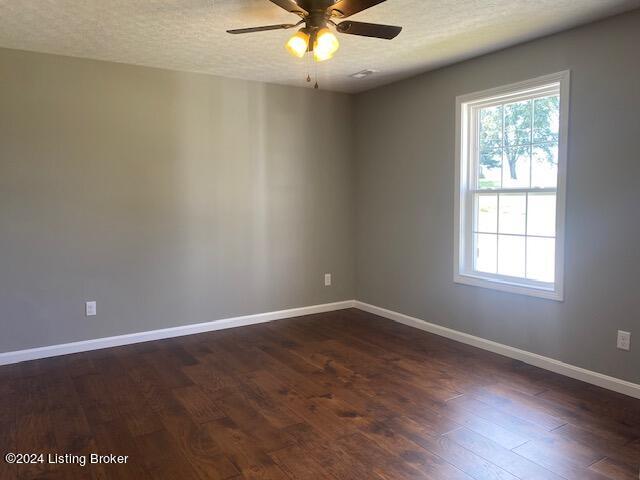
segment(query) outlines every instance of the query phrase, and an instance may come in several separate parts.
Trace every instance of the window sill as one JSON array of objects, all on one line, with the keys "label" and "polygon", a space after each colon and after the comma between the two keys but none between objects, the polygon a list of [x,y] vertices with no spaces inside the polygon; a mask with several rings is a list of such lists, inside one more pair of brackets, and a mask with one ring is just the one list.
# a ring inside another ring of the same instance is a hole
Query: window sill
[{"label": "window sill", "polygon": [[507,281],[496,278],[487,277],[469,273],[456,273],[454,276],[454,282],[460,284],[497,290],[505,292],[547,299],[561,302],[564,300],[562,291],[552,288],[544,288],[546,287],[518,283],[515,281]]}]

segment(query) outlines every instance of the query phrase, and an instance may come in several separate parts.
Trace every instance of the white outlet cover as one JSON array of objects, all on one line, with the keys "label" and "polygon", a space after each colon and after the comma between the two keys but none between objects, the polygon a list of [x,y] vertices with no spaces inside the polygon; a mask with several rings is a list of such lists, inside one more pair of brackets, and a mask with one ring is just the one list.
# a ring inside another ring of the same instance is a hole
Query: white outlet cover
[{"label": "white outlet cover", "polygon": [[97,312],[96,303],[96,301],[87,301],[85,305],[85,315],[88,316],[95,316]]},{"label": "white outlet cover", "polygon": [[331,273],[326,273],[324,276],[324,282],[325,286],[331,286],[332,282],[332,277]]},{"label": "white outlet cover", "polygon": [[621,331],[619,329],[617,339],[617,348],[623,350],[629,351],[630,349],[631,332]]}]

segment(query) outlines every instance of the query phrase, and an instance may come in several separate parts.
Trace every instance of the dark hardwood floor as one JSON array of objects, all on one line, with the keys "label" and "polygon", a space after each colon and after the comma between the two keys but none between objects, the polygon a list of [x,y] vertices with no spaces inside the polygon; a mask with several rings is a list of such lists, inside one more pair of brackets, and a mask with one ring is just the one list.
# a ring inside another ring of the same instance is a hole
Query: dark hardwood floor
[{"label": "dark hardwood floor", "polygon": [[127,464],[75,465],[48,464],[10,465],[0,460],[0,478],[219,479],[450,479],[553,480],[637,479],[640,460],[640,401],[546,372],[531,366],[394,323],[357,310],[347,310],[272,323],[78,354],[0,367],[0,452],[128,455]]}]

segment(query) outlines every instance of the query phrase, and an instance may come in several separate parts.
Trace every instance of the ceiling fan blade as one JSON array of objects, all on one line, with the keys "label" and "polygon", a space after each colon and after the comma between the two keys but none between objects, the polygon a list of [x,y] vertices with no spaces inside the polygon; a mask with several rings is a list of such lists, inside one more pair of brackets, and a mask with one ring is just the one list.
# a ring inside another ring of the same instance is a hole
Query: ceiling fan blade
[{"label": "ceiling fan blade", "polygon": [[269,0],[273,3],[289,12],[302,16],[308,15],[308,12],[304,8],[300,7],[296,1],[292,0]]},{"label": "ceiling fan blade", "polygon": [[336,26],[338,32],[348,34],[379,38],[389,40],[394,38],[401,32],[402,27],[379,24],[351,21],[347,20],[340,23]]},{"label": "ceiling fan blade", "polygon": [[385,1],[387,0],[339,0],[329,8],[330,11],[339,17],[344,18],[348,17]]},{"label": "ceiling fan blade", "polygon": [[259,32],[272,30],[287,29],[292,28],[296,26],[295,24],[277,24],[279,25],[274,25],[255,27],[243,28],[237,29],[227,30],[227,33],[234,34],[241,34]]}]

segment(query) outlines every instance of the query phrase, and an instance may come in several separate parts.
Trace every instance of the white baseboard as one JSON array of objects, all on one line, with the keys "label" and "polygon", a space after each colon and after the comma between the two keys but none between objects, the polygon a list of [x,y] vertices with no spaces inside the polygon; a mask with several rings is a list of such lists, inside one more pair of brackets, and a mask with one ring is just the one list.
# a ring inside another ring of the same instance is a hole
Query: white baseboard
[{"label": "white baseboard", "polygon": [[550,358],[513,347],[488,340],[458,331],[430,323],[420,319],[355,300],[354,307],[364,311],[378,315],[409,326],[470,345],[518,360],[531,365],[591,384],[636,398],[640,398],[640,385],[596,372],[591,371]]},{"label": "white baseboard", "polygon": [[350,308],[354,306],[354,300],[348,300],[339,302],[302,307],[257,314],[227,318],[208,322],[122,335],[28,349],[10,352],[0,353],[0,365],[11,364],[26,361],[93,350],[181,336],[256,324],[282,319]]}]

